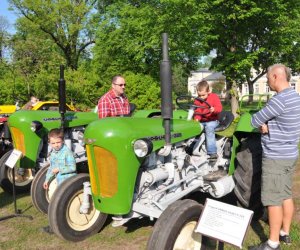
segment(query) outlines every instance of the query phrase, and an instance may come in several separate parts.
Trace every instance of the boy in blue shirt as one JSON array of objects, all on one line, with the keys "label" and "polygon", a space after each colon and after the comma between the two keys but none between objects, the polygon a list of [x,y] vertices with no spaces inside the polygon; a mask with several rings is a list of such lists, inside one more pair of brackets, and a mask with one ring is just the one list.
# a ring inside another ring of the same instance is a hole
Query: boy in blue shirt
[{"label": "boy in blue shirt", "polygon": [[48,189],[48,184],[50,179],[54,176],[56,177],[57,183],[59,185],[65,180],[70,177],[76,175],[76,162],[74,156],[72,152],[64,143],[64,134],[61,129],[55,128],[50,131],[48,135],[49,141],[50,146],[52,147],[52,151],[50,153],[50,166],[47,172],[45,181],[43,185],[44,189]]}]

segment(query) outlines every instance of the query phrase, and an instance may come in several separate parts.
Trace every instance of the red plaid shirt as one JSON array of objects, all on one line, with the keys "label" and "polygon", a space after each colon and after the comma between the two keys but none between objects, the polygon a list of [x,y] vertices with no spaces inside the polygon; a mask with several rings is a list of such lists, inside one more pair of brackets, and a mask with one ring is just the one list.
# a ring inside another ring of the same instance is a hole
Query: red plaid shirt
[{"label": "red plaid shirt", "polygon": [[99,118],[112,117],[125,115],[129,114],[130,110],[130,108],[128,100],[126,96],[124,95],[120,96],[116,96],[112,89],[110,91],[105,94],[99,99],[98,106],[98,116]]}]

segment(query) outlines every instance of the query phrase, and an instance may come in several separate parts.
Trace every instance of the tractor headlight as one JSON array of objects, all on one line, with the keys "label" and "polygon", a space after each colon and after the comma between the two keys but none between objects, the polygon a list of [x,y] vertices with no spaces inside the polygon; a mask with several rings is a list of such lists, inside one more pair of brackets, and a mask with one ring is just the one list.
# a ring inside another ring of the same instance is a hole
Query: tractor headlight
[{"label": "tractor headlight", "polygon": [[84,133],[82,131],[78,131],[77,137],[78,135],[78,140],[81,146],[84,146],[85,145],[84,138]]},{"label": "tractor headlight", "polygon": [[37,121],[32,121],[31,125],[31,129],[33,132],[37,132],[43,128],[43,124],[41,122]]},{"label": "tractor headlight", "polygon": [[148,155],[152,152],[153,146],[152,142],[148,139],[139,139],[135,141],[133,145],[135,154],[139,157],[144,157]]}]

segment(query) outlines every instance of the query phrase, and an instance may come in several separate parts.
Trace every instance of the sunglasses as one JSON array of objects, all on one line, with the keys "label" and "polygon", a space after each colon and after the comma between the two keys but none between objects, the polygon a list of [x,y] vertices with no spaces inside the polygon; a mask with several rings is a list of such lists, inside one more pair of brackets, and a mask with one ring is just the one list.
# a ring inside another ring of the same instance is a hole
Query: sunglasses
[{"label": "sunglasses", "polygon": [[125,86],[123,87],[126,87],[126,84],[115,84],[115,83],[113,84],[121,87]]}]

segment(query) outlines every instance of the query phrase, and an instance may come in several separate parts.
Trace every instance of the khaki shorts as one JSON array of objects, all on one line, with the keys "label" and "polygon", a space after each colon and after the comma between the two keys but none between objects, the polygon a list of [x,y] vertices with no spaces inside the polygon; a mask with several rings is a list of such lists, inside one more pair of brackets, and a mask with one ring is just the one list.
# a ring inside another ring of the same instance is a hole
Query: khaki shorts
[{"label": "khaki shorts", "polygon": [[297,159],[287,160],[272,159],[262,158],[262,178],[261,199],[264,206],[281,206],[284,200],[292,198],[292,178],[296,167]]}]

